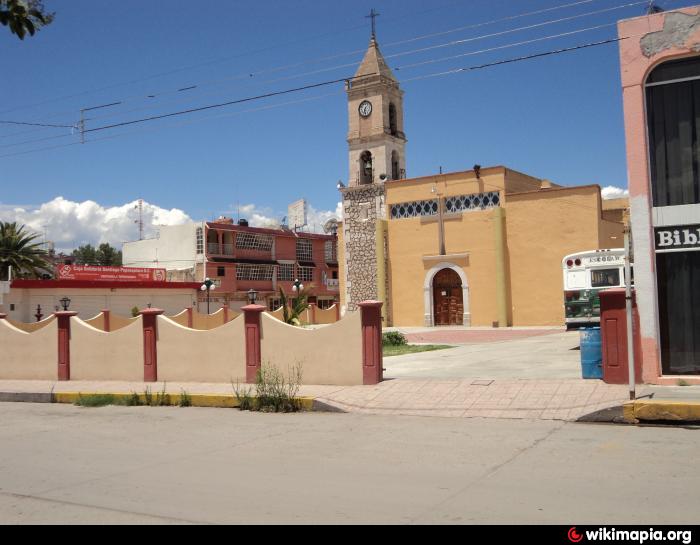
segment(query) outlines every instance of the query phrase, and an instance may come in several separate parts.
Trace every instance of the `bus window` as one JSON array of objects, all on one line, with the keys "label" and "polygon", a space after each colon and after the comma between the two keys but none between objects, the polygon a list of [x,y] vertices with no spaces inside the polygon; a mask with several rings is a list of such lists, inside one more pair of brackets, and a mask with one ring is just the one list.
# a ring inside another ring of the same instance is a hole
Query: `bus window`
[{"label": "bus window", "polygon": [[591,287],[596,288],[616,286],[620,286],[620,270],[616,268],[617,269],[607,269],[591,270]]}]

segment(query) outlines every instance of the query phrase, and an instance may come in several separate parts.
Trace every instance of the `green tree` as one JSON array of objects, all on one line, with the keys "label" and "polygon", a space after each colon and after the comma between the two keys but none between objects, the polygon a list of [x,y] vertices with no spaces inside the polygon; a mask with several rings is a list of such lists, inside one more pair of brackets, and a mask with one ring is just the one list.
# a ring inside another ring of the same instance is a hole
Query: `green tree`
[{"label": "green tree", "polygon": [[291,304],[288,304],[288,298],[280,287],[280,298],[283,311],[283,321],[288,324],[297,326],[301,326],[301,315],[309,308],[308,297],[310,292],[310,288],[304,288],[299,294],[299,295],[293,298]]},{"label": "green tree", "polygon": [[79,246],[77,249],[72,252],[72,257],[74,258],[76,265],[97,265],[97,251],[92,245],[88,244],[83,246]]},{"label": "green tree", "polygon": [[36,241],[40,234],[31,234],[27,232],[24,225],[19,225],[15,222],[0,222],[0,279],[6,279],[11,266],[13,276],[34,278],[50,271],[52,267],[48,260],[46,251],[41,248],[41,243]]},{"label": "green tree", "polygon": [[101,243],[96,252],[96,260],[99,265],[104,266],[122,266],[122,252],[117,250],[116,248],[107,243]]},{"label": "green tree", "polygon": [[22,40],[28,34],[33,36],[40,27],[50,24],[53,20],[54,14],[46,11],[41,0],[0,0],[0,24],[9,27],[10,31]]}]

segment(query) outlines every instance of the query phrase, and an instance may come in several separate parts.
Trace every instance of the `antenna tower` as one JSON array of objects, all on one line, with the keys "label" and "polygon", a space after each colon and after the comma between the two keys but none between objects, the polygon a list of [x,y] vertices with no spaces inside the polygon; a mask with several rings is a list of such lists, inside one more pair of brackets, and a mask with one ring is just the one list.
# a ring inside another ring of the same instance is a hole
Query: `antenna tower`
[{"label": "antenna tower", "polygon": [[138,209],[138,219],[134,223],[138,224],[139,230],[139,240],[144,240],[144,233],[143,210],[143,200],[139,199],[137,205],[133,208]]}]

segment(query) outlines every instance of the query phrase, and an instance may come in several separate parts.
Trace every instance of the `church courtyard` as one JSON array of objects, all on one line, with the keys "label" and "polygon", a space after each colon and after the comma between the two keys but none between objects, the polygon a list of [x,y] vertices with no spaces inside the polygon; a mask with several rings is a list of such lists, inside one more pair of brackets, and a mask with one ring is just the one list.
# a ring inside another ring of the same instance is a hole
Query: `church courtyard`
[{"label": "church courtyard", "polygon": [[411,344],[427,343],[454,345],[452,348],[384,358],[385,378],[464,378],[487,379],[575,379],[581,377],[579,331],[565,331],[561,328],[511,328],[503,329],[450,327],[446,328],[399,328]]}]

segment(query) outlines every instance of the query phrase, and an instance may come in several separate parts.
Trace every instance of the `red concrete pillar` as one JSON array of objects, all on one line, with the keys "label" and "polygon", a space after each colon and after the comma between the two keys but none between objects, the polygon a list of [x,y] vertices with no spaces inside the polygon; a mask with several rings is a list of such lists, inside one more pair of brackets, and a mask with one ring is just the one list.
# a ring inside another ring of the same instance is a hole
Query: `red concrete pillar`
[{"label": "red concrete pillar", "polygon": [[140,312],[142,317],[143,327],[144,363],[144,382],[157,382],[157,316],[163,314],[164,310],[160,309],[148,308]]},{"label": "red concrete pillar", "polygon": [[57,318],[58,330],[58,367],[57,372],[59,381],[70,381],[70,337],[71,335],[70,318],[77,315],[77,312],[69,311],[60,311],[54,313]]},{"label": "red concrete pillar", "polygon": [[229,319],[229,308],[228,303],[225,303],[223,307],[224,319],[224,324],[228,323]]},{"label": "red concrete pillar", "polygon": [[246,383],[255,383],[258,371],[261,367],[261,315],[265,308],[264,306],[254,304],[245,306],[242,309],[244,313],[245,337],[246,359]]},{"label": "red concrete pillar", "polygon": [[192,306],[188,308],[187,307],[188,328],[193,328],[193,308]]},{"label": "red concrete pillar", "polygon": [[312,324],[316,324],[316,316],[317,304],[315,303],[309,303],[309,323]]},{"label": "red concrete pillar", "polygon": [[379,301],[365,301],[358,304],[361,314],[363,353],[363,384],[367,385],[376,384],[383,380],[382,326],[381,310],[383,303]]},{"label": "red concrete pillar", "polygon": [[0,313],[0,319],[6,319],[7,317],[8,316],[4,313]]},{"label": "red concrete pillar", "polygon": [[110,310],[104,309],[103,308],[102,312],[104,319],[104,331],[106,332],[110,332],[111,330],[110,317]]}]

